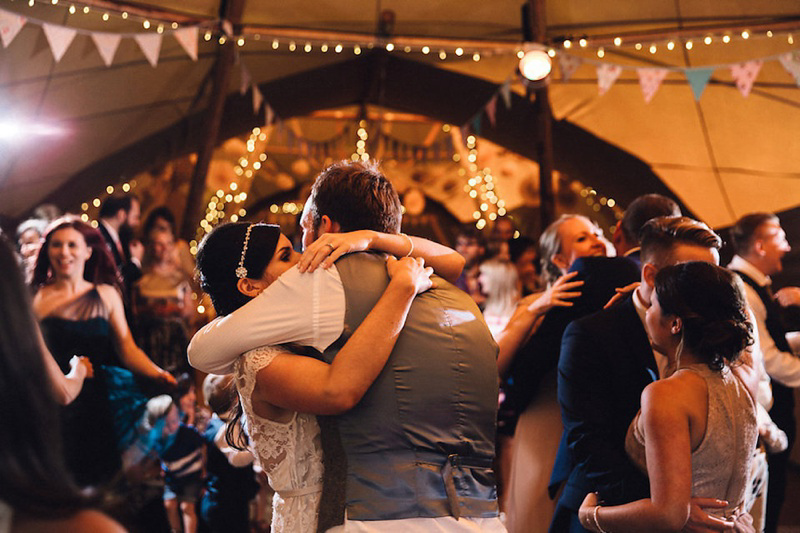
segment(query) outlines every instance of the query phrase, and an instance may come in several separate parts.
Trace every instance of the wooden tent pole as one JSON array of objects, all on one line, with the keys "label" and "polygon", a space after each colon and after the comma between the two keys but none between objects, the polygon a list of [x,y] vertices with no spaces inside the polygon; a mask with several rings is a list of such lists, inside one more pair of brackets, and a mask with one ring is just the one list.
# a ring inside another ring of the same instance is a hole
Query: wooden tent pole
[{"label": "wooden tent pole", "polygon": [[[549,100],[548,88],[546,84],[533,90],[534,98],[534,109],[536,118],[537,132],[536,150],[539,167],[539,182],[541,230],[545,229],[555,218],[555,200],[553,188],[553,137],[552,112]],[[529,0],[530,10],[530,25],[534,42],[541,43],[546,43],[545,0]]]},{"label": "wooden tent pole", "polygon": [[[219,46],[215,63],[213,67],[212,86],[204,123],[205,138],[198,154],[191,181],[181,227],[181,236],[187,240],[194,239],[197,225],[204,212],[204,195],[208,171],[214,150],[216,146],[223,114],[224,106],[231,75],[235,62],[236,45],[233,38],[228,38],[226,42]],[[245,0],[223,0],[220,11],[222,19],[229,21],[236,28],[240,23]]]}]

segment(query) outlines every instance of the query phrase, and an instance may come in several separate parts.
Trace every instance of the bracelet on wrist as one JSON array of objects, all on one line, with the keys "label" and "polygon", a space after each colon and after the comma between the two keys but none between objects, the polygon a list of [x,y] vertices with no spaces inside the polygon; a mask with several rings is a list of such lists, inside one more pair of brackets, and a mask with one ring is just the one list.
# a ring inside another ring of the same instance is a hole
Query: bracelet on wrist
[{"label": "bracelet on wrist", "polygon": [[594,509],[592,514],[595,526],[600,532],[601,533],[609,533],[607,530],[603,529],[598,520],[598,511],[601,506],[597,505]]},{"label": "bracelet on wrist", "polygon": [[409,250],[405,256],[406,257],[410,257],[412,254],[414,250],[414,245],[412,239],[406,234],[402,232],[398,234],[402,236],[408,241],[409,245]]}]

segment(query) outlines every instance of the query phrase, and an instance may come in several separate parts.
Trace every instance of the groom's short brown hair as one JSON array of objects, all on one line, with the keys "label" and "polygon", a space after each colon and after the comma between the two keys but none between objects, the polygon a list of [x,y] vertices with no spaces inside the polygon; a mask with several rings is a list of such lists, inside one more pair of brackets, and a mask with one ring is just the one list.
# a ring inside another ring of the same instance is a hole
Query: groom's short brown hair
[{"label": "groom's short brown hair", "polygon": [[401,204],[397,193],[391,183],[382,173],[375,162],[353,162],[344,160],[333,164],[322,171],[316,179],[309,199],[313,228],[318,228],[322,216],[326,215],[334,222],[339,224],[342,232],[366,229],[388,233],[399,233],[401,224]]}]

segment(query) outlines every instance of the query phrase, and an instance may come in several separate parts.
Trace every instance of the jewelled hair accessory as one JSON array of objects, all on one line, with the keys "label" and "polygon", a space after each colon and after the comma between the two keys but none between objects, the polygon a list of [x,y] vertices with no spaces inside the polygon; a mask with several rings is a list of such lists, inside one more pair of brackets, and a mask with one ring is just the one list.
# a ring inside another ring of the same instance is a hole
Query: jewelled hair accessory
[{"label": "jewelled hair accessory", "polygon": [[247,228],[243,245],[243,248],[238,266],[235,271],[237,278],[241,279],[246,278],[248,274],[247,270],[244,266],[245,257],[247,252],[250,235],[252,228],[255,224],[250,224]]}]

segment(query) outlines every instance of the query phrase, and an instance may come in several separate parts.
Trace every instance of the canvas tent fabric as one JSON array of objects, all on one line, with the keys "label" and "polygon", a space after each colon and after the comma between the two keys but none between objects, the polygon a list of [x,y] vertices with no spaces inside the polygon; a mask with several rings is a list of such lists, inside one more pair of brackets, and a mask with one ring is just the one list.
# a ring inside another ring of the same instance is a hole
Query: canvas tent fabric
[{"label": "canvas tent fabric", "polygon": [[[789,42],[793,29],[800,44],[800,6],[793,0],[706,2],[596,2],[575,0],[546,2],[546,43],[580,61],[567,82],[556,65],[549,90],[555,120],[556,169],[621,199],[658,190],[673,193],[693,213],[715,226],[727,225],[748,211],[781,211],[800,205],[800,90],[792,76],[775,58],[800,46]],[[0,143],[0,214],[19,218],[46,199],[73,210],[80,197],[92,197],[108,183],[124,180],[131,172],[197,149],[203,143],[202,116],[208,104],[212,69],[224,30],[218,22],[225,5],[220,0],[111,2],[99,1],[75,2],[76,14],[69,13],[70,3],[0,1],[0,10],[26,17],[27,23],[0,52],[0,113],[22,122],[55,124],[63,135],[24,138]],[[239,94],[245,75],[277,114],[289,117],[323,108],[361,103],[372,96],[375,103],[452,121],[458,127],[471,120],[514,73],[517,51],[524,39],[521,1],[473,2],[376,1],[372,2],[293,1],[270,3],[244,0],[240,23],[231,27],[233,38],[245,37],[230,84],[222,136],[241,134],[264,120],[263,114],[253,114],[251,93]],[[514,105],[497,104],[496,128],[482,115],[485,136],[516,151],[535,153],[521,84],[513,83]],[[749,96],[742,96],[729,65],[764,58]],[[645,103],[636,67],[673,68]],[[58,62],[43,24],[77,30]],[[697,102],[683,68],[716,67]],[[198,27],[198,54],[195,62],[173,32],[172,20],[180,27]],[[122,36],[108,67],[91,33],[117,33]],[[599,62],[623,67],[608,91],[600,95],[597,87]],[[140,42],[139,35],[161,35],[156,67]],[[601,59],[598,44],[616,35],[635,36],[644,46],[605,44]],[[376,71],[406,78],[376,94]],[[382,27],[390,36],[378,35],[383,10],[392,10],[395,19]],[[385,51],[385,43],[411,44],[412,52]],[[564,38],[577,42],[586,37],[588,46],[562,49]],[[316,90],[291,85],[292,79],[316,84]],[[756,29],[748,40],[740,34],[749,25]],[[353,52],[359,41],[365,46],[360,57]],[[704,35],[714,36],[712,45],[701,44]],[[346,45],[338,54],[334,49],[337,39]],[[671,51],[665,48],[669,39],[678,43]],[[166,25],[163,34],[154,33],[159,23]],[[472,49],[481,51],[480,61],[474,61]],[[692,51],[685,48],[686,40],[694,40]],[[466,54],[454,54],[461,42]],[[431,53],[420,52],[430,42]]]}]

